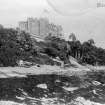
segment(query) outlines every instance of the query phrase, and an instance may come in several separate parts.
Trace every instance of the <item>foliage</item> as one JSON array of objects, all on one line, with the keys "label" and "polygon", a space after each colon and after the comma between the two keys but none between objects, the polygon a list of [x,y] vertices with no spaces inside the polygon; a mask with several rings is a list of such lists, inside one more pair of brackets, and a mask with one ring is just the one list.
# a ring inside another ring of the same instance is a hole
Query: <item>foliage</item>
[{"label": "foliage", "polygon": [[69,37],[69,39],[73,40],[71,41],[76,41],[76,37],[74,33],[71,33]]},{"label": "foliage", "polygon": [[[8,29],[2,28],[4,29],[0,29],[0,66],[15,66],[17,65],[19,60],[27,61],[36,63],[41,64],[46,64],[55,65],[53,64],[61,65],[56,62],[55,62],[51,59],[49,55],[55,56],[56,54],[56,45],[57,43],[54,45],[54,43],[51,45],[49,45],[44,42],[38,42],[34,39],[32,39],[30,35],[27,33],[23,31],[19,32],[13,29]],[[55,48],[51,47],[52,45],[53,47],[53,44]],[[46,55],[43,55],[44,54]]]},{"label": "foliage", "polygon": [[[76,38],[75,34],[72,33],[69,38],[72,38],[72,41],[67,41],[63,39],[53,36],[50,35],[45,38],[45,41],[41,42],[38,42],[34,39],[27,33],[22,31],[21,32],[15,31],[17,30],[11,29],[1,28],[0,31],[0,66],[15,66],[17,65],[17,61],[22,60],[34,62],[37,62],[37,60],[40,62],[44,62],[40,64],[43,64],[47,62],[52,62],[54,63],[49,63],[51,64],[55,63],[50,59],[58,57],[65,63],[69,63],[70,65],[69,56],[72,56],[82,63],[94,65],[105,65],[105,50],[101,48],[96,47],[93,39],[91,39],[82,43],[78,40]],[[46,59],[46,61],[42,56],[43,60],[39,60],[43,54],[47,56]]]},{"label": "foliage", "polygon": [[63,61],[65,62],[63,63],[69,62],[70,64],[69,59],[69,54],[71,50],[70,46],[67,41],[66,41],[63,39],[58,38],[54,36],[49,36],[44,40],[46,40],[46,44],[47,48],[45,48],[45,53],[46,53],[50,56],[54,58],[57,57],[58,57]]},{"label": "foliage", "polygon": [[[23,32],[22,33],[18,33],[16,30],[12,29],[0,29],[0,64],[3,66],[13,66],[17,65],[17,61],[20,59],[24,59],[23,58],[25,59],[26,55],[30,52],[32,48],[31,47],[30,36],[27,34]],[[19,40],[19,36],[21,36],[20,38]]]},{"label": "foliage", "polygon": [[73,40],[71,41],[66,41],[63,39],[58,38],[53,36],[50,36],[46,37],[46,45],[48,45],[47,50],[49,52],[45,52],[50,56],[54,55],[52,56],[54,57],[58,56],[61,60],[66,61],[69,59],[69,56],[73,56],[75,58],[81,63],[83,63],[93,65],[105,65],[105,50],[101,48],[96,47],[95,44],[94,40],[93,39],[89,39],[89,40],[82,43],[78,40],[76,38],[75,34],[73,33],[68,37]]}]

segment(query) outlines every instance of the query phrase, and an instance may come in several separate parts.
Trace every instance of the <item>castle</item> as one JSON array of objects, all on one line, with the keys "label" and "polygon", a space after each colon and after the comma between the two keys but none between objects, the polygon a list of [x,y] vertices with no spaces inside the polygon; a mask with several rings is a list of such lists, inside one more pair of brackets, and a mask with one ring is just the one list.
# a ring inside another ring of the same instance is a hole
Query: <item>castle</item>
[{"label": "castle", "polygon": [[105,1],[103,0],[98,0],[97,4],[97,8],[101,7],[105,7]]},{"label": "castle", "polygon": [[19,28],[22,32],[23,31],[30,33],[33,38],[36,37],[42,38],[43,39],[50,34],[50,35],[54,36],[61,37],[62,33],[62,26],[53,24],[54,23],[49,23],[49,20],[46,18],[39,18],[41,19],[33,18],[28,18],[27,21],[20,21],[19,24]]}]

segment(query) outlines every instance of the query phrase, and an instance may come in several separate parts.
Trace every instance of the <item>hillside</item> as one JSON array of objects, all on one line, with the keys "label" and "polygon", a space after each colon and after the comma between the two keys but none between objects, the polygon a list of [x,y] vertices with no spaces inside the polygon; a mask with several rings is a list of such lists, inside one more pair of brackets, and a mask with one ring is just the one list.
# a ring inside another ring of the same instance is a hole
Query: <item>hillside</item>
[{"label": "hillside", "polygon": [[39,42],[36,40],[30,37],[30,34],[23,32],[19,32],[13,29],[5,29],[5,28],[0,30],[0,105],[6,105],[7,103],[11,105],[17,104],[24,105],[80,105],[87,105],[85,102],[89,103],[91,105],[98,105],[105,104],[105,94],[104,96],[105,90],[105,66],[104,68],[105,62],[105,50],[96,46],[93,39],[91,39],[83,43],[76,39],[75,34],[71,33],[70,38],[72,38],[72,41],[67,41],[63,39],[54,36],[50,36],[46,37],[44,41]]}]

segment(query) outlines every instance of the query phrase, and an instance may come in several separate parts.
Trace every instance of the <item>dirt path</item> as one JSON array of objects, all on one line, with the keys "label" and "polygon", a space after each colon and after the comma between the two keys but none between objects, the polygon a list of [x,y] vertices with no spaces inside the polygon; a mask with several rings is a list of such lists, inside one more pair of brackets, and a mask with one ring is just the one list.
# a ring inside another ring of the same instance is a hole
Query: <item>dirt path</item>
[{"label": "dirt path", "polygon": [[74,68],[72,67],[68,68],[64,68],[66,69],[56,66],[42,65],[44,66],[38,67],[34,66],[29,68],[19,67],[1,67],[0,70],[0,78],[4,78],[19,77],[25,77],[25,76],[30,74],[31,75],[47,74],[54,74],[65,75],[69,75],[67,76],[71,75],[69,76],[74,75],[84,75],[84,73],[85,73],[90,70],[86,68]]}]

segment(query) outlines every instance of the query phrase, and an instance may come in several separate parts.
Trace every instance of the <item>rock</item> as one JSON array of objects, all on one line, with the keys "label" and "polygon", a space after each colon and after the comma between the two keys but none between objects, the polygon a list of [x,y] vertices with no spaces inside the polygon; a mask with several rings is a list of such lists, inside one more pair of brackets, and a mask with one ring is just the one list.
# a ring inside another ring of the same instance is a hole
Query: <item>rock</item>
[{"label": "rock", "polygon": [[92,90],[93,94],[98,95],[96,91],[97,90]]},{"label": "rock", "polygon": [[38,88],[47,89],[47,85],[45,84],[38,84],[37,86]]},{"label": "rock", "polygon": [[56,81],[55,79],[55,83],[60,83],[61,81],[57,79]]},{"label": "rock", "polygon": [[0,101],[0,105],[27,105],[23,103],[21,104],[22,103],[17,103],[12,101]]},{"label": "rock", "polygon": [[71,92],[78,89],[78,87],[63,87],[63,89],[65,89],[67,91],[71,91]]},{"label": "rock", "polygon": [[25,101],[25,97],[20,97],[16,96],[16,98],[23,101],[24,99]]},{"label": "rock", "polygon": [[101,85],[101,83],[97,81],[93,81],[92,84],[96,86]]},{"label": "rock", "polygon": [[102,104],[90,101],[91,100],[87,100],[82,97],[79,97],[72,102],[71,103],[70,105],[105,105],[105,104]]}]

